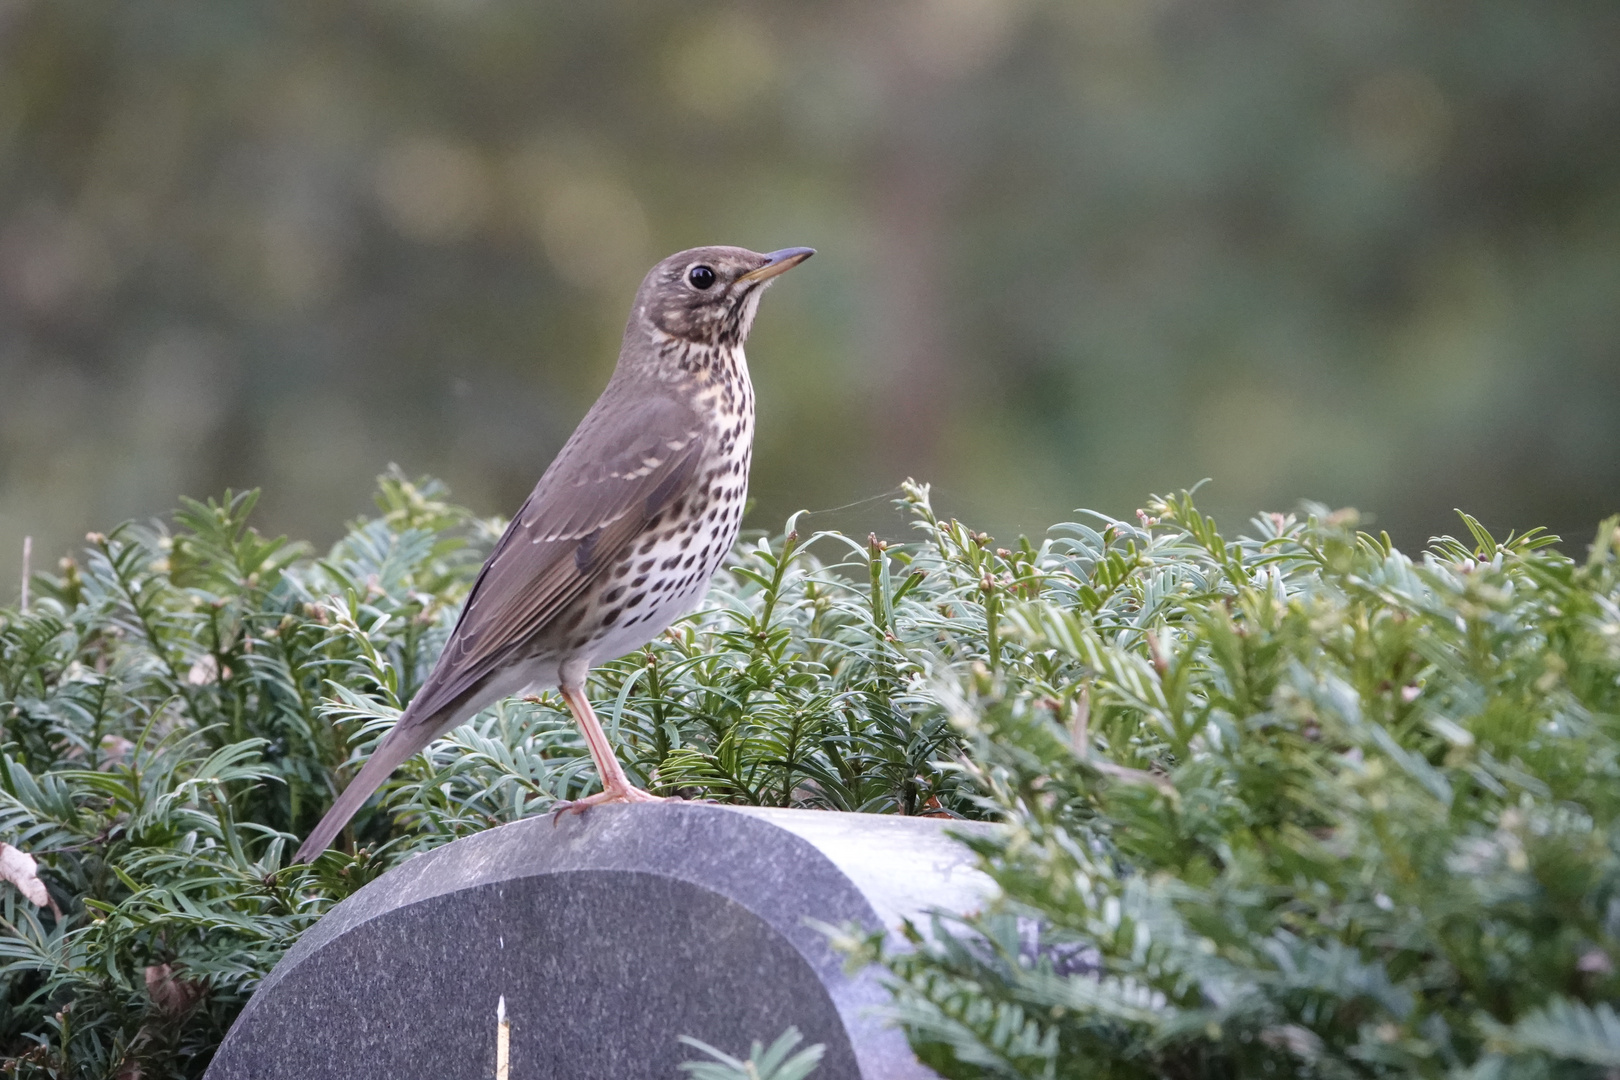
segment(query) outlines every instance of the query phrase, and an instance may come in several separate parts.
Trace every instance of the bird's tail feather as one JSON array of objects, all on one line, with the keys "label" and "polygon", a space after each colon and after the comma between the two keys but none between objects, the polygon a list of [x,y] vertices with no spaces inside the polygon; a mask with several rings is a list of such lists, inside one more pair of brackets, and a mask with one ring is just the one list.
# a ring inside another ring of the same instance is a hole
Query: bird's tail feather
[{"label": "bird's tail feather", "polygon": [[[338,834],[365,802],[398,766],[430,741],[434,733],[433,727],[414,722],[414,718],[407,715],[402,717],[377,748],[360,771],[305,840],[294,857],[293,863],[310,863],[329,847]],[[411,738],[412,733],[425,734],[426,738]]]}]

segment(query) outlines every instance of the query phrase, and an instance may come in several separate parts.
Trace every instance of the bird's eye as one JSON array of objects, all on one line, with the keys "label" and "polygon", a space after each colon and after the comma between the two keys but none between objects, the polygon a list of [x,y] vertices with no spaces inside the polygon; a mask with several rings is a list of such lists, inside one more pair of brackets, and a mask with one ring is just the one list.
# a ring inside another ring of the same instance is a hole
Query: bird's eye
[{"label": "bird's eye", "polygon": [[711,287],[716,281],[715,272],[707,265],[697,265],[692,267],[688,274],[688,279],[693,286],[700,290],[705,290]]}]

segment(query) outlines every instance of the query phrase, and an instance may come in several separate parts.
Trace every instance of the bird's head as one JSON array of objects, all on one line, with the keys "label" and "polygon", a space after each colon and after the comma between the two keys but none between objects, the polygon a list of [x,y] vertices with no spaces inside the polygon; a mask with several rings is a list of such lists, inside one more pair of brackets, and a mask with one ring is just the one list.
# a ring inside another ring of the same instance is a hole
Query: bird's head
[{"label": "bird's head", "polygon": [[705,346],[737,346],[747,338],[762,293],[775,277],[815,254],[812,248],[796,247],[763,254],[736,247],[715,246],[689,249],[664,259],[649,272],[639,290],[631,318],[632,329],[639,320],[650,330]]}]

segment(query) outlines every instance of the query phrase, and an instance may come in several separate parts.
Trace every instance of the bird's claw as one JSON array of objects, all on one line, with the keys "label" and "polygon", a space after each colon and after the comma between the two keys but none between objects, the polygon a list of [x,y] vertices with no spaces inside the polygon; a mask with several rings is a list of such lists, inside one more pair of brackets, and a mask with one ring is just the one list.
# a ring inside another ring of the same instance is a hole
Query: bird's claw
[{"label": "bird's claw", "polygon": [[576,800],[560,802],[554,806],[553,817],[554,826],[564,812],[581,813],[595,805],[619,802],[628,803],[640,803],[670,801],[666,798],[654,795],[642,789],[628,785],[616,788],[610,788],[589,796]]}]

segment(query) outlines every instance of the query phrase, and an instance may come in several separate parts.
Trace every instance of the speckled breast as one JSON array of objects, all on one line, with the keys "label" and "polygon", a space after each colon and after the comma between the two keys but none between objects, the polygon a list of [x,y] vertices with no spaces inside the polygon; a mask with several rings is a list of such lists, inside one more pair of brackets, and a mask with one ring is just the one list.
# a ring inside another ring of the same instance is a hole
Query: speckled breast
[{"label": "speckled breast", "polygon": [[754,422],[754,396],[740,348],[715,365],[717,377],[698,394],[697,406],[712,418],[705,457],[690,488],[649,524],[648,529],[604,572],[585,607],[590,613],[575,631],[566,652],[588,656],[591,664],[612,659],[646,643],[701,602],[710,580],[737,539],[746,498]]}]

